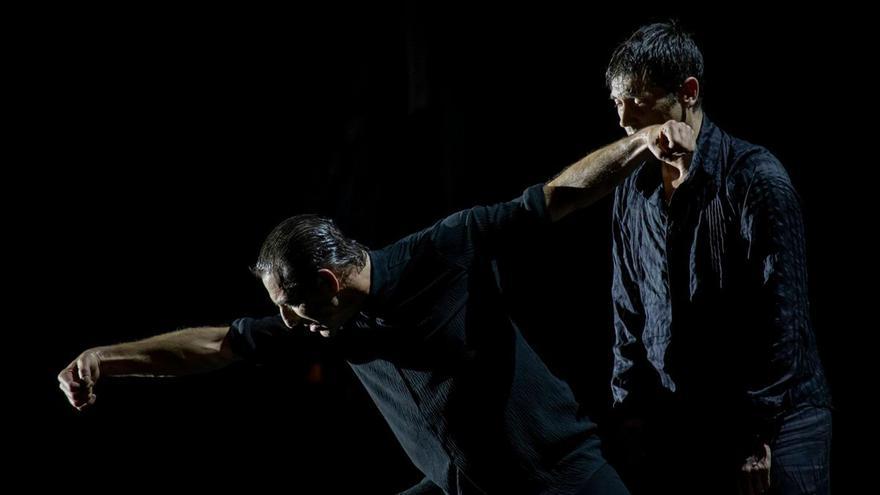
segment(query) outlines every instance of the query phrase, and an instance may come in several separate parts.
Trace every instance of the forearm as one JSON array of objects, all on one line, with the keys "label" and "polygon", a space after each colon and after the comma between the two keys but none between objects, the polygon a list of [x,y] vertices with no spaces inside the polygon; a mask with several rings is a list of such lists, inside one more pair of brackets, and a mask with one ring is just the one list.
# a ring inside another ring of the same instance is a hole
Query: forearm
[{"label": "forearm", "polygon": [[588,206],[612,191],[644,158],[651,156],[649,150],[649,140],[652,133],[657,133],[656,126],[652,126],[597,150],[565,169],[545,186],[544,191],[547,204],[553,222],[578,209]]},{"label": "forearm", "polygon": [[209,371],[220,368],[238,359],[232,351],[226,339],[229,327],[197,327],[159,335],[140,341],[93,348],[87,351],[95,353],[100,362],[100,368],[102,376],[145,376],[150,377],[183,375]]}]

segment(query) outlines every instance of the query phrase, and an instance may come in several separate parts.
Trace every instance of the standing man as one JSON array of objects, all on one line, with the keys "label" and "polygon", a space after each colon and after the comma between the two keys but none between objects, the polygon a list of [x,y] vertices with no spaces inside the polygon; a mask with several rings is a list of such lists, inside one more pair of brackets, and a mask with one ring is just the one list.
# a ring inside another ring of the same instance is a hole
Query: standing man
[{"label": "standing man", "polygon": [[624,459],[618,467],[635,493],[828,493],[831,428],[830,399],[809,316],[803,222],[797,195],[782,164],[767,150],[731,136],[709,120],[702,108],[703,57],[695,42],[674,23],[643,26],[615,50],[605,76],[623,129],[631,136],[652,125],[674,120],[688,124],[680,139],[696,152],[656,162],[651,157],[615,190],[613,213],[613,296],[615,337],[612,388],[614,403],[622,419]]}]

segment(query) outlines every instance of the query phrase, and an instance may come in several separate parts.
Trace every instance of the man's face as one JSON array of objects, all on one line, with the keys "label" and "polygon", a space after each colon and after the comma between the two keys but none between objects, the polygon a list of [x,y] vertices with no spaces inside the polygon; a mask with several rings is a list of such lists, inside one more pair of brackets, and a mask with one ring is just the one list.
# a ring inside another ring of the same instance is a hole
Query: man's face
[{"label": "man's face", "polygon": [[670,120],[684,121],[685,117],[684,111],[675,94],[670,94],[659,88],[643,84],[629,76],[620,76],[612,80],[610,97],[617,111],[619,118],[619,125],[630,135],[643,128],[651,125],[662,124]]},{"label": "man's face", "polygon": [[279,307],[280,314],[285,324],[289,328],[301,327],[312,332],[318,332],[325,337],[331,336],[345,320],[337,304],[333,302],[334,296],[305,295],[297,300],[291,300],[281,288],[275,275],[266,273],[262,278],[262,282],[274,304]]}]

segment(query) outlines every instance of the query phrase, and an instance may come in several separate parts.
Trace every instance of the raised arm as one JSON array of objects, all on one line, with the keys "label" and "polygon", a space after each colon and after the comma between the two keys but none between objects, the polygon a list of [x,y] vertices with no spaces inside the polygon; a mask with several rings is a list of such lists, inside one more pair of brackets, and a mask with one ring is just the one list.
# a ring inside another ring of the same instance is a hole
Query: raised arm
[{"label": "raised arm", "polygon": [[607,194],[641,163],[652,155],[666,163],[675,163],[688,157],[694,152],[695,138],[693,131],[688,125],[681,122],[671,121],[661,125],[650,126],[595,151],[568,167],[543,187],[550,218],[555,222],[572,212],[590,205]]}]

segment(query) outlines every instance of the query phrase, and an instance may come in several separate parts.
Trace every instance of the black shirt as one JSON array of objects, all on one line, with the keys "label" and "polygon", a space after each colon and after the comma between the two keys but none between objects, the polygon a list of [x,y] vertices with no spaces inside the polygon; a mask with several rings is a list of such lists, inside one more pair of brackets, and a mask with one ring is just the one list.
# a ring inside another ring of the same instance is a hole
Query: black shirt
[{"label": "black shirt", "polygon": [[[569,493],[584,483],[604,462],[599,452],[595,425],[578,414],[578,405],[569,387],[553,375],[525,340],[508,314],[501,291],[497,261],[507,245],[549,223],[541,184],[535,185],[514,201],[460,211],[424,230],[371,253],[371,288],[366,308],[333,337],[414,464],[435,484],[447,493]],[[232,324],[233,349],[243,356],[257,356],[260,345],[269,345],[279,323],[278,317],[265,320],[241,319]]]},{"label": "black shirt", "polygon": [[647,162],[616,189],[613,213],[613,295],[616,342],[612,386],[615,403],[639,402],[658,388],[676,393],[693,407],[709,412],[723,411],[741,420],[724,428],[743,426],[744,434],[771,435],[775,420],[782,412],[800,404],[828,405],[829,395],[809,316],[803,223],[798,198],[781,163],[765,149],[730,136],[704,117],[688,176],[667,205],[658,163]]}]

